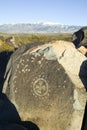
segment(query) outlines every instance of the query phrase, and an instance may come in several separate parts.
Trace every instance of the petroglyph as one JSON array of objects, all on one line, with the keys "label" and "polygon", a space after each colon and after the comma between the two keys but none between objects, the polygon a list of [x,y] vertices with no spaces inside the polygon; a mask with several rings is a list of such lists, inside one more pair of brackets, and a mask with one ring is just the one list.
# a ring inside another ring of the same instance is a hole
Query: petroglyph
[{"label": "petroglyph", "polygon": [[[9,63],[9,67],[7,67],[8,69],[6,70],[7,74],[7,78],[4,91],[11,100],[17,107],[17,109],[23,121],[24,120],[30,120],[34,122],[38,125],[41,130],[76,130],[81,128],[81,126],[84,110],[85,103],[85,99],[83,95],[81,90],[83,90],[83,85],[80,80],[78,74],[80,66],[82,62],[81,58],[78,66],[77,58],[80,57],[81,54],[75,50],[71,44],[63,41],[62,41],[52,44],[47,44],[43,46],[33,48],[32,46],[31,50],[29,46],[29,48],[22,49],[24,50],[19,49],[19,52],[15,52],[15,56],[16,58],[14,60],[14,54],[13,56]],[[83,56],[82,59],[86,59]],[[65,51],[66,49],[65,53],[61,53]],[[62,56],[61,60],[59,57],[61,57]],[[73,57],[74,55],[74,59],[73,61]]]}]

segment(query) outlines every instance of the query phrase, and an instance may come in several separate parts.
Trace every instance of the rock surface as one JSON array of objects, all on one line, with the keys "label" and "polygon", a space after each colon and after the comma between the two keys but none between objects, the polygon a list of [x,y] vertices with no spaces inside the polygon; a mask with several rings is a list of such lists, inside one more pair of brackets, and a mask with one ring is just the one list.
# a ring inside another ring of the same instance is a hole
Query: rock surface
[{"label": "rock surface", "polygon": [[38,125],[36,125],[32,122],[28,121],[21,121],[20,117],[14,105],[15,104],[12,104],[5,94],[1,93],[0,94],[0,130],[38,130],[40,129],[36,126]]},{"label": "rock surface", "polygon": [[78,48],[82,46],[86,47],[87,49],[87,26],[83,27],[77,31],[73,33],[73,37],[72,37],[74,45],[77,47],[75,48]]},{"label": "rock surface", "polygon": [[[84,60],[86,62],[87,58],[75,49],[73,43],[64,41],[56,41],[55,43],[51,43],[43,45],[27,45],[20,48],[12,55],[10,59],[6,70],[5,79],[6,79],[4,84],[3,91],[15,105],[22,120],[28,120],[34,122],[40,129],[41,130],[74,130],[80,130],[81,128],[84,112],[86,101],[87,96],[86,91],[86,82],[82,79],[85,79],[86,75],[85,67],[86,63],[84,66],[83,64]],[[83,66],[81,69],[82,64]],[[84,73],[85,70],[85,75]]]}]

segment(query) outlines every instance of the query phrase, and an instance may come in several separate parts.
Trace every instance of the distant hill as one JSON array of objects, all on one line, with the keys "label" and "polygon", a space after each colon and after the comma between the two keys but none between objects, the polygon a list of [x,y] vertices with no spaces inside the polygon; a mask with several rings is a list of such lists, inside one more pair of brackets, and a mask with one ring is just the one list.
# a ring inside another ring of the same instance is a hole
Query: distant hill
[{"label": "distant hill", "polygon": [[45,23],[41,22],[43,23],[25,23],[11,24],[6,24],[0,25],[0,32],[5,33],[72,33],[76,31],[82,27],[82,26],[67,25],[65,25],[57,23]]}]

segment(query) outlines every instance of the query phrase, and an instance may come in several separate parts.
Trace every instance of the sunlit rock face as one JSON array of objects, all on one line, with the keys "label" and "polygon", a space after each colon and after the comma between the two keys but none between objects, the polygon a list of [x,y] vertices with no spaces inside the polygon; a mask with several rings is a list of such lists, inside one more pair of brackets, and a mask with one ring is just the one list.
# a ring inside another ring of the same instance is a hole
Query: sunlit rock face
[{"label": "sunlit rock face", "polygon": [[[62,41],[58,41],[56,42],[43,45],[39,45],[31,46],[30,45],[24,46],[20,48],[12,55],[8,64],[5,76],[6,78],[3,89],[3,91],[15,105],[22,120],[28,120],[34,122],[40,129],[41,130],[75,130],[80,130],[83,118],[84,111],[85,107],[86,95],[85,88],[79,77],[79,73],[80,67],[83,61],[87,59],[77,51],[72,43]],[[80,60],[76,58],[80,56],[83,58],[78,62],[76,61]],[[73,61],[72,63],[72,59],[73,57]],[[78,70],[75,69],[78,68]],[[73,63],[73,68],[72,66]]]}]

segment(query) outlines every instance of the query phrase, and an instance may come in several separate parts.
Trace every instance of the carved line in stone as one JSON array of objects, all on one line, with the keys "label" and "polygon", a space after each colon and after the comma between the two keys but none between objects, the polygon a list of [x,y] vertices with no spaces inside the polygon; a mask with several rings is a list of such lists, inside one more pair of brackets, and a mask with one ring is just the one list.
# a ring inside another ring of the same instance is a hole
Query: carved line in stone
[{"label": "carved line in stone", "polygon": [[36,80],[33,84],[33,89],[34,93],[38,96],[43,96],[47,95],[48,91],[48,84],[46,80],[42,78],[40,78]]}]

